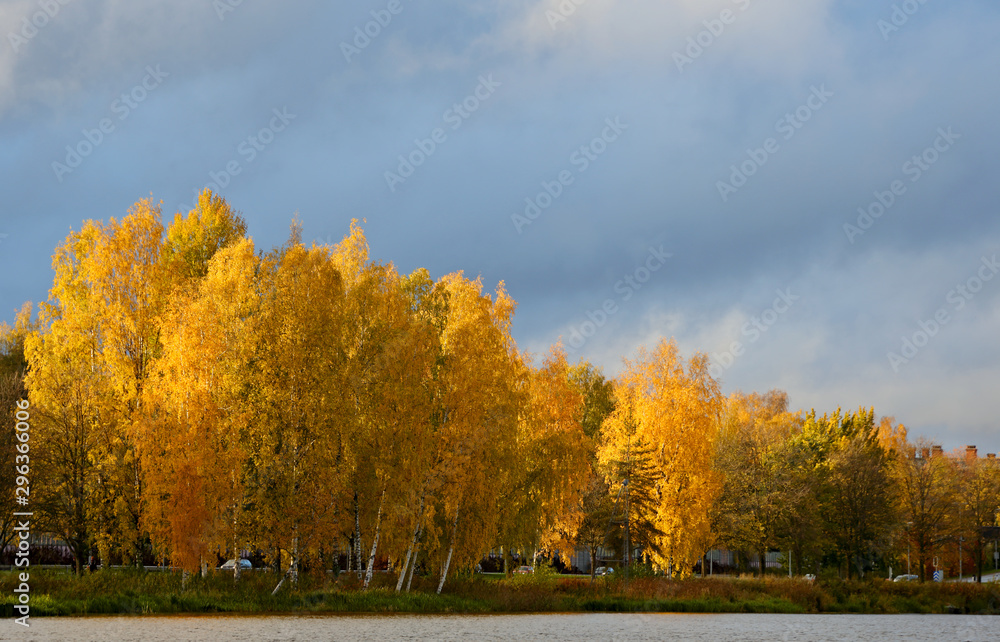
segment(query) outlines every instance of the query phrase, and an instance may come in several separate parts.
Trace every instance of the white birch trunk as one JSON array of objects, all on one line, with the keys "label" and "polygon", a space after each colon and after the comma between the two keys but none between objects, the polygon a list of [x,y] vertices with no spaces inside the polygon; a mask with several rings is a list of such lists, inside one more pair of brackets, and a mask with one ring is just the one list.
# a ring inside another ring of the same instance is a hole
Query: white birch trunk
[{"label": "white birch trunk", "polygon": [[283,574],[279,582],[272,592],[272,596],[276,595],[281,588],[284,583],[286,576],[287,578],[287,573]]},{"label": "white birch trunk", "polygon": [[409,578],[407,582],[406,588],[406,592],[410,591],[411,586],[416,564],[419,554],[419,550],[420,546],[418,541],[416,548],[413,555],[410,567]]},{"label": "white birch trunk", "polygon": [[444,566],[442,572],[438,587],[437,588],[437,594],[440,594],[443,588],[446,579],[453,553],[454,549],[454,544],[453,542],[449,549],[449,552]]},{"label": "white birch trunk", "polygon": [[239,581],[241,574],[241,559],[240,550],[237,544],[236,545],[234,541],[235,558],[234,579],[234,583]]},{"label": "white birch trunk", "polygon": [[418,516],[410,546],[407,551],[405,560],[398,579],[396,589],[397,593],[401,591],[407,572],[410,562],[412,554],[416,545],[417,539],[419,532],[423,514],[424,498],[421,494],[420,507],[418,511]]},{"label": "white birch trunk", "polygon": [[459,508],[456,508],[456,515],[453,524],[453,531],[448,555],[443,569],[437,590],[437,594],[440,594],[443,588],[447,576],[455,545],[455,539],[457,531],[457,526],[459,515]]},{"label": "white birch trunk", "polygon": [[409,565],[411,554],[412,554],[413,544],[411,544],[407,551],[403,564],[398,577],[395,592],[400,592],[404,583]]},{"label": "white birch trunk", "polygon": [[237,518],[234,515],[233,521],[234,531],[234,549],[236,562],[234,572],[234,583],[238,582],[241,573],[240,564],[240,549],[236,537]]},{"label": "white birch trunk", "polygon": [[382,510],[384,501],[385,490],[384,488],[381,494],[376,523],[375,533],[372,546],[369,557],[367,571],[363,585],[363,590],[367,589],[372,577],[375,559],[380,533],[380,527]]}]

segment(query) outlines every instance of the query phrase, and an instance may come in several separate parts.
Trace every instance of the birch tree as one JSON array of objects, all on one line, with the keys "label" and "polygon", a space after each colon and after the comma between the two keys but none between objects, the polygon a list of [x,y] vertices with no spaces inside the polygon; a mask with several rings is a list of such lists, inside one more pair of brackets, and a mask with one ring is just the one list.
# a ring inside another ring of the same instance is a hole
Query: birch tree
[{"label": "birch tree", "polygon": [[106,468],[106,435],[116,435],[119,417],[115,410],[114,394],[101,353],[103,340],[101,327],[91,295],[93,276],[93,256],[104,232],[99,224],[87,222],[79,232],[72,232],[56,250],[53,259],[54,280],[48,301],[40,306],[39,328],[25,338],[25,355],[29,368],[25,380],[34,417],[32,453],[36,498],[45,524],[65,540],[74,556],[77,572],[81,570],[92,543],[98,543],[106,562],[111,552],[110,525],[101,521],[101,504],[109,499],[105,483],[112,475]]},{"label": "birch tree", "polygon": [[462,565],[470,565],[487,551],[498,535],[497,489],[504,487],[509,458],[517,443],[518,422],[527,404],[525,370],[510,334],[510,325],[515,305],[500,283],[494,297],[483,295],[481,281],[470,281],[459,273],[443,277],[442,283],[447,295],[447,319],[442,335],[442,363],[439,376],[437,404],[439,454],[436,468],[442,479],[435,512],[438,517],[430,534],[438,544],[436,558],[441,566],[438,593],[442,590],[453,561]]},{"label": "birch tree", "polygon": [[163,352],[146,392],[146,420],[142,435],[147,495],[146,527],[156,542],[168,549],[174,564],[189,572],[205,565],[217,550],[238,549],[249,533],[242,527],[244,496],[243,468],[248,456],[244,444],[248,433],[238,404],[242,394],[240,378],[247,369],[241,345],[259,305],[256,289],[257,259],[252,241],[242,240],[217,252],[206,266],[206,274],[193,285],[193,292],[181,287],[175,290],[163,326]]},{"label": "birch tree", "polygon": [[716,421],[720,400],[717,383],[708,375],[708,359],[699,353],[685,363],[673,341],[662,340],[651,353],[641,348],[635,360],[625,360],[625,370],[616,382],[616,410],[606,421],[605,442],[599,452],[600,459],[605,463],[616,461],[634,438],[641,449],[647,447],[655,480],[655,514],[642,515],[657,527],[648,555],[655,566],[682,575],[687,575],[711,544],[709,509],[720,488],[720,479],[710,465],[716,437]]},{"label": "birch tree", "polygon": [[262,534],[290,553],[286,576],[295,584],[302,555],[314,551],[336,533],[336,497],[340,497],[345,480],[337,458],[340,451],[341,420],[344,410],[338,390],[342,385],[343,283],[327,248],[305,248],[301,242],[300,228],[296,222],[286,245],[263,258],[260,273],[261,300],[259,317],[246,338],[254,343],[246,389],[251,425],[249,437],[255,490],[255,518],[262,522]]}]

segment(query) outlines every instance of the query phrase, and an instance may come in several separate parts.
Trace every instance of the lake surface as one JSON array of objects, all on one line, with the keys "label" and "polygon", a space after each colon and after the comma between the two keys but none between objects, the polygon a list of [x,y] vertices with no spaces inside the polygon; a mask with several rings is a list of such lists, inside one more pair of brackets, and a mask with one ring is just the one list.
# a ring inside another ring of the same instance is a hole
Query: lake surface
[{"label": "lake surface", "polygon": [[538,615],[439,616],[435,615],[279,616],[190,616],[31,618],[30,630],[14,624],[12,620],[0,621],[0,640],[83,642],[206,640],[217,642],[234,640],[298,641],[331,640],[505,640],[518,639],[551,641],[594,640],[793,641],[889,640],[902,639],[918,641],[1000,641],[1000,616],[899,615],[597,614],[546,614]]}]

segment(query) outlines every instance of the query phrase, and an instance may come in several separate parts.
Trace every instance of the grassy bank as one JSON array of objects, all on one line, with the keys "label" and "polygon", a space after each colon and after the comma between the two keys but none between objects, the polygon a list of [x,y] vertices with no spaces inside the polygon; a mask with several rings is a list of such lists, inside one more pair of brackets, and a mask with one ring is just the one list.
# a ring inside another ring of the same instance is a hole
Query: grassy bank
[{"label": "grassy bank", "polygon": [[[880,580],[865,582],[819,581],[815,583],[781,578],[755,579],[710,578],[672,581],[661,578],[637,578],[627,585],[619,578],[600,578],[592,583],[582,578],[518,576],[502,580],[460,576],[450,581],[442,595],[435,595],[433,583],[416,578],[412,592],[396,594],[388,576],[376,578],[374,589],[360,591],[355,577],[303,576],[296,591],[285,586],[276,597],[270,594],[277,581],[275,574],[257,571],[246,573],[236,585],[230,573],[214,572],[205,578],[193,576],[182,589],[180,573],[121,570],[102,571],[77,577],[66,571],[32,571],[30,576],[31,615],[218,613],[475,613],[548,612],[839,613],[947,613],[1000,614],[1000,586],[959,583],[935,584],[893,583]],[[0,603],[7,605],[14,603],[15,573],[0,573]]]}]

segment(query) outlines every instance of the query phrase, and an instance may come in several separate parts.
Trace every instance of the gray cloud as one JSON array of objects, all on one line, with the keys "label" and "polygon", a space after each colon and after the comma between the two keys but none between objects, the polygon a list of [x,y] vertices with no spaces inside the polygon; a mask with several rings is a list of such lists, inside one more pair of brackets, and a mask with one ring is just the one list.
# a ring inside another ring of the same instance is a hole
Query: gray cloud
[{"label": "gray cloud", "polygon": [[[264,247],[282,242],[294,212],[301,214],[307,238],[340,238],[352,218],[365,218],[373,253],[408,271],[426,265],[435,276],[461,269],[493,286],[502,279],[520,304],[514,329],[520,346],[540,353],[611,299],[619,309],[576,353],[616,372],[622,356],[663,336],[676,336],[684,350],[720,354],[742,339],[746,349],[723,374],[724,390],[786,388],[796,405],[827,410],[868,404],[952,448],[968,440],[992,451],[1000,448],[990,424],[998,409],[989,392],[998,379],[996,327],[1000,282],[983,288],[906,366],[894,373],[885,355],[945,303],[948,292],[971,274],[982,256],[998,251],[996,82],[1000,10],[983,0],[927,3],[884,39],[877,22],[890,16],[894,2],[588,1],[553,26],[545,12],[558,10],[558,1],[407,3],[348,62],[342,49],[389,3],[242,3],[220,19],[211,2],[70,2],[15,53],[8,37],[0,48],[0,235],[0,304],[8,321],[22,301],[46,298],[51,250],[85,219],[123,215],[135,200],[153,194],[170,217],[234,160],[240,169],[220,191],[247,217],[253,237]],[[448,136],[405,182],[390,192],[384,176],[437,127]],[[907,190],[851,244],[843,229],[898,179]],[[60,183],[52,167],[107,117],[115,128]],[[519,234],[511,219],[565,170],[574,181]],[[614,287],[660,245],[673,256],[627,299]],[[779,148],[724,202],[717,187],[771,138]],[[455,130],[446,116],[489,73],[502,84]],[[949,127],[962,136],[914,181],[903,167]],[[113,102],[142,82],[149,64],[171,74],[121,120]],[[751,343],[743,325],[771,307],[779,288],[802,297]],[[571,159],[616,117],[629,127],[582,171]],[[815,86],[834,94],[787,138],[779,122],[807,102]],[[0,4],[0,35],[15,31],[40,5],[25,0]],[[296,116],[250,158],[240,146],[269,126],[275,108]],[[677,53],[692,59],[679,69]]]}]

